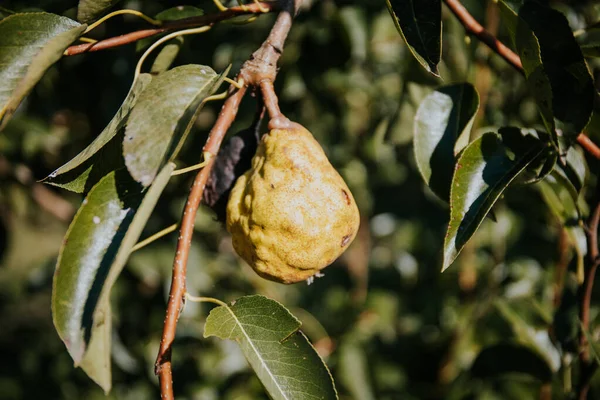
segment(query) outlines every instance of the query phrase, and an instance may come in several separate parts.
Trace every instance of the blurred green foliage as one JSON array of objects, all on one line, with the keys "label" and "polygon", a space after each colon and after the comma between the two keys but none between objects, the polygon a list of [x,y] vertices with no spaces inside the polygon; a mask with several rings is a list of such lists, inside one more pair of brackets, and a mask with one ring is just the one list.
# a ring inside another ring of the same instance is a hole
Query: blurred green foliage
[{"label": "blurred green foliage", "polygon": [[[235,256],[229,236],[207,208],[199,211],[188,271],[188,292],[229,301],[244,295],[259,293],[280,301],[303,321],[303,329],[329,364],[342,399],[534,399],[551,390],[550,398],[566,398],[564,377],[573,354],[573,325],[577,325],[577,310],[572,304],[576,257],[563,245],[564,233],[535,185],[511,187],[482,226],[447,273],[441,274],[442,248],[449,210],[424,184],[417,169],[412,150],[413,117],[420,101],[438,85],[467,81],[473,83],[481,95],[481,109],[476,118],[472,138],[503,125],[541,127],[541,121],[521,75],[476,41],[465,37],[463,28],[445,8],[443,54],[439,79],[427,74],[411,55],[396,30],[383,1],[307,0],[293,28],[281,60],[276,86],[284,114],[307,127],[315,135],[354,193],[362,215],[361,230],[350,250],[311,285],[285,286],[263,280]],[[102,390],[77,369],[55,331],[50,312],[52,276],[60,244],[81,196],[36,183],[78,153],[105,127],[128,92],[139,53],[132,44],[111,50],[64,58],[47,72],[0,136],[0,356],[0,399],[105,399]],[[159,392],[153,366],[161,334],[176,233],[134,253],[113,291],[114,333],[114,384],[110,399],[158,398]],[[180,320],[173,350],[175,390],[177,399],[263,399],[266,395],[235,343],[201,338],[210,305],[188,303]],[[222,24],[197,37],[186,37],[175,64],[200,63],[222,72],[230,64],[235,72],[267,35],[274,16],[263,16],[249,25]],[[171,180],[144,232],[146,236],[178,221],[192,177],[187,175]],[[203,144],[221,104],[209,104],[202,112],[179,158],[188,166],[199,161]],[[600,7],[593,1],[557,2],[556,6],[566,14],[574,31],[600,20]],[[18,11],[37,8],[75,18],[76,0],[5,0],[1,6]],[[145,27],[142,20],[118,16],[96,30],[92,37],[109,37]],[[492,27],[499,24],[494,2],[464,1],[474,17]],[[175,4],[166,0],[130,1],[120,4],[153,15]],[[251,121],[256,105],[247,97],[231,132],[245,128]],[[561,307],[556,308],[555,298],[562,296],[556,266],[569,264]],[[595,187],[599,161],[589,158],[588,187]],[[212,1],[177,1],[215,12]],[[507,374],[501,369],[506,355],[520,370]],[[535,364],[541,357],[552,372],[549,379]],[[595,376],[590,396],[600,396],[600,376]],[[591,312],[592,328],[597,326],[597,294]],[[590,61],[594,78],[600,75],[600,63]],[[499,37],[509,44],[507,35],[500,26]],[[592,137],[600,139],[597,128],[589,130]],[[487,366],[490,356],[498,365]]]}]

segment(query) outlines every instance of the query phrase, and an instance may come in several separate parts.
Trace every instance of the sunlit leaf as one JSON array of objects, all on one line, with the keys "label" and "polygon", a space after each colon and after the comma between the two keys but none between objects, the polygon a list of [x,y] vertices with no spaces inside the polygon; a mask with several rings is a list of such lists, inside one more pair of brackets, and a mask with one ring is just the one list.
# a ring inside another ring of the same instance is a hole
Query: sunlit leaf
[{"label": "sunlit leaf", "polygon": [[132,109],[140,95],[153,78],[150,74],[141,74],[135,81],[123,103],[111,121],[92,143],[71,160],[56,170],[43,180],[43,182],[57,186],[80,193],[88,191],[97,182],[109,172],[123,166],[122,153],[121,147],[126,123]]},{"label": "sunlit leaf", "polygon": [[463,247],[475,232],[494,204],[509,185],[524,169],[544,151],[546,145],[541,141],[523,139],[525,146],[517,153],[510,152],[503,144],[500,136],[494,133],[487,133],[467,146],[462,153],[457,161],[453,178],[450,199],[450,219],[444,245],[444,255],[442,271],[449,267]]},{"label": "sunlit leaf", "polygon": [[164,163],[173,159],[177,155],[191,128],[199,110],[203,105],[206,98],[215,92],[223,81],[224,75],[218,75],[209,67],[197,65],[185,65],[170,70],[155,77],[139,97],[138,101],[132,111],[127,123],[123,145],[123,152],[126,166],[133,178],[145,186],[150,185],[159,169]]},{"label": "sunlit leaf", "polygon": [[207,318],[204,335],[206,337],[214,336],[224,339],[234,340],[239,344],[247,359],[273,400],[292,399],[298,400],[307,399],[337,399],[337,393],[330,374],[326,366],[299,328],[301,323],[280,304],[263,296],[256,295],[239,298],[232,306],[220,306],[212,310]]},{"label": "sunlit leaf", "polygon": [[455,162],[455,154],[467,144],[473,121],[479,107],[479,97],[474,87],[469,83],[444,86],[439,88],[425,98],[421,103],[415,117],[414,132],[414,145],[415,157],[420,172],[424,180],[441,199],[448,201]]},{"label": "sunlit leaf", "polygon": [[533,1],[527,2],[516,12],[503,1],[500,3],[503,17],[522,62],[529,87],[533,94],[548,131],[553,133],[554,141],[561,146],[562,151],[566,150],[567,144],[563,139],[574,139],[585,127],[591,118],[595,91],[592,79],[580,48],[575,39],[565,16],[556,10]]},{"label": "sunlit leaf", "polygon": [[441,57],[441,0],[386,0],[387,5],[390,13],[398,30],[406,42],[412,54],[426,70],[434,75],[439,76],[438,67]]},{"label": "sunlit leaf", "polygon": [[0,20],[0,130],[8,121],[22,100],[41,78],[48,68],[61,58],[65,49],[80,36],[86,27],[68,18],[48,13],[27,13],[23,14],[14,14]]},{"label": "sunlit leaf", "polygon": [[55,327],[77,366],[81,366],[91,378],[107,392],[111,386],[110,355],[111,316],[109,303],[110,291],[127,260],[174,168],[174,164],[169,163],[161,172],[150,189],[146,191],[122,169],[109,173],[91,189],[70,226],[60,251],[53,283],[52,310]]},{"label": "sunlit leaf", "polygon": [[80,0],[78,5],[77,14],[77,18],[79,22],[87,23],[92,22],[103,14],[109,9],[121,0]]}]

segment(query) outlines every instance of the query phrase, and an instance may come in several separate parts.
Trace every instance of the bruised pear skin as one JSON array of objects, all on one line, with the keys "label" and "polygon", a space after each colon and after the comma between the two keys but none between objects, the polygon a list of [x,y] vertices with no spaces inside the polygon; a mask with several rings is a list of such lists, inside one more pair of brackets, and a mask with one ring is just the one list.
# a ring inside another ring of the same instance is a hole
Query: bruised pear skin
[{"label": "bruised pear skin", "polygon": [[239,177],[232,190],[227,205],[227,228],[232,236],[233,245],[237,253],[263,278],[288,284],[306,280],[330,264],[342,254],[354,239],[359,227],[359,212],[353,196],[342,178],[329,162],[321,147],[308,130],[296,123],[290,123],[286,129],[273,129],[263,137],[253,158],[251,169]]}]

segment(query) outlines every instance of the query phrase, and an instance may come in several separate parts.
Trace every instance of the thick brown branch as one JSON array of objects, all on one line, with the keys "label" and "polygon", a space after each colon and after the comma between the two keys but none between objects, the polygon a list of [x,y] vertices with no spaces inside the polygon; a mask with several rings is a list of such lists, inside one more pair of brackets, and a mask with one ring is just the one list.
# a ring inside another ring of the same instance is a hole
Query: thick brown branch
[{"label": "thick brown branch", "polygon": [[[459,0],[443,0],[468,32],[476,37],[503,58],[511,65],[520,72],[524,73],[520,57],[488,31],[478,22],[474,18],[462,4]],[[584,134],[580,133],[577,137],[576,140],[588,153],[598,159],[600,159],[600,148]]]},{"label": "thick brown branch", "polygon": [[148,37],[163,33],[182,29],[213,25],[219,22],[230,19],[237,16],[262,13],[261,8],[264,10],[273,11],[277,9],[279,3],[275,2],[264,2],[260,3],[254,3],[243,6],[232,7],[222,12],[218,13],[172,21],[167,21],[160,27],[136,31],[119,36],[101,40],[95,43],[87,43],[71,46],[63,53],[68,56],[89,52],[99,51],[116,47],[135,42]]},{"label": "thick brown branch", "polygon": [[[159,376],[161,391],[161,399],[174,400],[171,359],[171,350],[176,332],[176,327],[183,303],[186,290],[185,286],[187,263],[194,226],[195,216],[201,200],[203,192],[214,162],[214,157],[210,157],[208,164],[197,174],[189,194],[183,215],[176,256],[174,260],[172,280],[166,315],[160,347],[155,367],[155,373]],[[276,64],[291,26],[292,18],[301,0],[282,0],[280,13],[268,38],[257,52],[253,54],[253,59],[246,62],[237,77],[244,79],[246,86],[232,93],[224,104],[218,118],[209,135],[203,151],[216,155],[227,131],[236,117],[240,103],[246,91],[248,86],[259,86],[261,82],[267,80],[271,87],[276,74]]]}]

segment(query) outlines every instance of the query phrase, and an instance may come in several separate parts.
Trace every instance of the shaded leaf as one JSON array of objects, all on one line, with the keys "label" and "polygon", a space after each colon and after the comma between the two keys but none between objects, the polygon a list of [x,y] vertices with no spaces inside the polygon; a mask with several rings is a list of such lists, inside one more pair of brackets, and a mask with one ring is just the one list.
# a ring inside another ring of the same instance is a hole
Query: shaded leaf
[{"label": "shaded leaf", "polygon": [[87,23],[91,22],[95,20],[102,15],[121,0],[80,0],[78,4],[77,13],[77,18],[79,22]]},{"label": "shaded leaf", "polygon": [[481,351],[475,360],[471,368],[471,373],[475,376],[482,378],[487,378],[509,373],[525,374],[544,382],[550,382],[552,379],[552,371],[544,359],[535,352],[523,345],[508,343],[500,343],[486,348]]},{"label": "shaded leaf", "polygon": [[122,153],[122,144],[125,127],[131,111],[143,91],[153,78],[150,74],[141,74],[133,84],[127,96],[119,109],[105,129],[100,133],[92,143],[71,160],[50,174],[43,182],[57,186],[80,193],[88,191],[97,182],[109,172],[123,166]]},{"label": "shaded leaf", "polygon": [[220,306],[213,309],[207,318],[204,335],[206,337],[214,336],[224,339],[235,340],[241,347],[247,359],[270,395],[274,400],[287,399],[338,399],[337,394],[330,374],[326,366],[299,328],[301,323],[280,304],[275,301],[259,295],[240,297],[232,306]]},{"label": "shaded leaf", "polygon": [[80,36],[86,27],[68,18],[48,13],[27,13],[23,14],[14,14],[0,20],[0,130],[6,124],[22,100],[31,90],[50,66],[60,59],[65,49]]},{"label": "shaded leaf", "polygon": [[560,297],[560,304],[554,315],[552,323],[554,336],[562,351],[576,353],[579,351],[580,337],[579,300],[578,285],[577,281],[572,274],[565,274],[563,288]]},{"label": "shaded leaf", "polygon": [[498,298],[494,303],[494,305],[504,319],[509,323],[516,338],[520,343],[525,345],[543,359],[551,371],[558,371],[561,365],[558,351],[550,338],[548,331],[548,327],[550,323],[550,316],[542,315],[538,324],[525,312],[522,304],[505,301],[504,299]]},{"label": "shaded leaf", "polygon": [[578,205],[579,193],[564,172],[557,168],[537,185],[547,205],[555,216],[565,228],[570,241],[574,248],[577,255],[577,268],[579,275],[582,275],[584,264],[584,258],[587,253],[587,241],[585,231],[581,222],[581,213]]},{"label": "shaded leaf", "polygon": [[160,13],[156,14],[155,19],[163,21],[167,21],[187,18],[205,15],[202,9],[193,6],[185,5],[181,6],[173,7],[166,10],[161,11]]},{"label": "shaded leaf", "polygon": [[209,67],[197,65],[184,65],[156,76],[140,96],[138,101],[132,111],[125,130],[125,136],[123,144],[123,152],[126,166],[133,178],[145,186],[150,185],[160,167],[166,162],[174,159],[179,151],[205,99],[216,91],[222,82],[224,75],[218,75]]},{"label": "shaded leaf", "polygon": [[437,66],[441,58],[441,0],[386,0],[387,5],[390,13],[398,30],[404,39],[413,55],[426,70],[436,76],[439,76],[438,68]]},{"label": "shaded leaf", "polygon": [[494,133],[487,133],[468,145],[464,150],[457,161],[452,183],[450,198],[450,219],[444,243],[444,254],[442,271],[449,267],[463,247],[475,232],[498,198],[513,180],[534,160],[543,152],[546,147],[542,141],[523,139],[528,145],[516,153],[509,152],[502,142],[500,136]]},{"label": "shaded leaf", "polygon": [[416,161],[421,175],[430,188],[442,199],[448,201],[455,162],[455,154],[468,143],[470,131],[479,106],[479,97],[474,87],[468,83],[445,86],[438,88],[421,102],[415,117],[414,132],[414,149]]},{"label": "shaded leaf", "polygon": [[180,36],[169,41],[163,46],[153,62],[150,72],[156,74],[164,72],[168,70],[171,66],[175,59],[179,53],[182,46],[184,42],[184,38]]},{"label": "shaded leaf", "polygon": [[516,13],[504,2],[500,2],[503,17],[522,62],[529,87],[534,96],[547,129],[554,134],[554,142],[559,144],[562,151],[566,150],[568,140],[574,139],[585,127],[591,118],[595,91],[592,78],[589,72],[580,48],[575,39],[565,16],[556,10],[529,0]]},{"label": "shaded leaf", "polygon": [[583,150],[577,147],[570,147],[567,152],[564,166],[560,165],[559,166],[573,185],[578,193],[583,189],[587,180],[589,173],[589,168]]},{"label": "shaded leaf", "polygon": [[372,400],[376,399],[370,379],[369,372],[369,361],[362,344],[354,340],[348,340],[341,345],[338,351],[339,357],[339,374],[340,381],[346,388],[350,394],[354,399],[368,400]]},{"label": "shaded leaf", "polygon": [[109,299],[111,289],[129,256],[174,168],[174,164],[169,163],[161,172],[150,189],[146,191],[122,169],[109,173],[91,189],[70,226],[60,251],[53,282],[52,310],[55,327],[77,366],[81,366],[91,378],[107,392],[110,388],[110,364],[111,318]]},{"label": "shaded leaf", "polygon": [[363,62],[367,59],[369,40],[367,24],[364,11],[362,8],[354,6],[349,6],[341,9],[339,13],[340,22],[350,47],[352,59],[358,62]]}]

